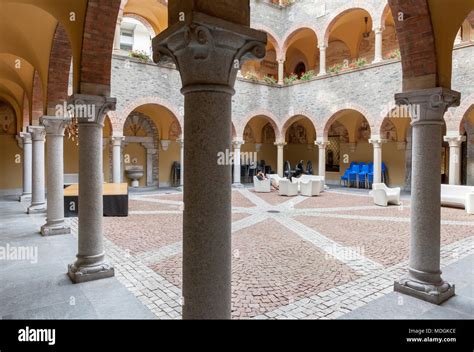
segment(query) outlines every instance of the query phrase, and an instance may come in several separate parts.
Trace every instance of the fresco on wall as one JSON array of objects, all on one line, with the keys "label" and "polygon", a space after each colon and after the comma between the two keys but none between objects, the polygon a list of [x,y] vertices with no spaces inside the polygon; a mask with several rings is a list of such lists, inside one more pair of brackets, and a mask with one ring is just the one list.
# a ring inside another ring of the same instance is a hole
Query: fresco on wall
[{"label": "fresco on wall", "polygon": [[272,144],[276,142],[276,139],[275,132],[272,125],[269,123],[268,123],[263,127],[262,134],[262,143],[267,144]]},{"label": "fresco on wall", "polygon": [[244,131],[244,139],[245,143],[256,143],[253,131],[249,125],[247,125]]},{"label": "fresco on wall", "polygon": [[385,119],[383,123],[381,128],[382,134],[382,138],[387,140],[390,142],[397,142],[398,140],[397,131],[395,126],[389,119]]},{"label": "fresco on wall", "polygon": [[357,136],[359,141],[368,141],[370,138],[371,134],[370,127],[369,123],[365,120],[363,120],[359,126]]},{"label": "fresco on wall", "polygon": [[12,135],[16,134],[16,127],[15,114],[12,108],[8,105],[4,103],[0,102],[0,134],[8,134]]},{"label": "fresco on wall", "polygon": [[182,132],[178,122],[176,121],[172,121],[174,122],[170,125],[168,137],[172,140],[175,140],[180,138]]},{"label": "fresco on wall", "polygon": [[288,139],[287,139],[289,144],[308,144],[308,141],[307,132],[304,126],[298,123],[294,123],[289,129],[288,134]]},{"label": "fresco on wall", "polygon": [[349,143],[349,135],[347,130],[345,126],[339,122],[337,121],[331,125],[329,132],[329,137],[339,137],[339,141],[342,143]]}]

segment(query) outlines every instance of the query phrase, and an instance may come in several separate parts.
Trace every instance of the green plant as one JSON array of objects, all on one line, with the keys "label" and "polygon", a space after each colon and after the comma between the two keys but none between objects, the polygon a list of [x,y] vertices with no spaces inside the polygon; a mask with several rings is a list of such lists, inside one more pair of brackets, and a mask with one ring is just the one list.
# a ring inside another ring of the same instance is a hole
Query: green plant
[{"label": "green plant", "polygon": [[132,51],[129,53],[130,57],[131,57],[139,59],[141,61],[146,63],[150,61],[150,56],[149,58],[148,54],[143,51]]},{"label": "green plant", "polygon": [[245,75],[245,79],[250,80],[254,82],[258,82],[259,80],[259,78],[257,74],[253,72],[249,72]]},{"label": "green plant", "polygon": [[401,54],[399,49],[396,49],[394,50],[387,55],[387,58],[390,59],[399,59],[401,58]]},{"label": "green plant", "polygon": [[271,85],[275,85],[277,84],[277,80],[272,76],[265,75],[264,80],[267,84]]},{"label": "green plant", "polygon": [[286,85],[290,85],[292,84],[298,80],[298,76],[296,74],[292,73],[291,72],[290,76],[284,78],[284,84]]},{"label": "green plant", "polygon": [[314,78],[315,74],[314,70],[311,70],[306,72],[301,76],[300,80],[303,81],[308,81]]},{"label": "green plant", "polygon": [[342,64],[336,64],[334,65],[329,68],[329,72],[331,73],[335,73],[336,74],[338,73],[342,70],[343,66]]},{"label": "green plant", "polygon": [[355,63],[356,67],[362,67],[366,65],[367,63],[366,59],[362,58],[359,58],[355,60]]}]

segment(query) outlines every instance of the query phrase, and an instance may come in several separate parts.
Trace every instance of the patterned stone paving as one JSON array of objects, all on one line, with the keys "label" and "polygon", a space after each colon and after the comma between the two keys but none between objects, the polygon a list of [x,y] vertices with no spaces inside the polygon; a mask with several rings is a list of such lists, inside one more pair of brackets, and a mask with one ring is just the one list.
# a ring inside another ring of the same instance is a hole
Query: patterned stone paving
[{"label": "patterned stone paving", "polygon": [[[367,195],[335,191],[325,192],[319,197],[312,198],[296,197],[292,198],[280,197],[275,193],[259,194],[247,189],[233,190],[233,283],[232,298],[234,318],[283,319],[331,319],[336,318],[392,291],[393,281],[405,273],[408,255],[409,201],[404,201],[403,207],[378,208]],[[133,195],[130,204],[130,218],[105,219],[106,252],[115,266],[118,279],[161,319],[175,319],[181,316],[182,194],[150,195]],[[464,210],[442,208],[442,264],[447,265],[474,252],[474,218],[467,215]]]}]

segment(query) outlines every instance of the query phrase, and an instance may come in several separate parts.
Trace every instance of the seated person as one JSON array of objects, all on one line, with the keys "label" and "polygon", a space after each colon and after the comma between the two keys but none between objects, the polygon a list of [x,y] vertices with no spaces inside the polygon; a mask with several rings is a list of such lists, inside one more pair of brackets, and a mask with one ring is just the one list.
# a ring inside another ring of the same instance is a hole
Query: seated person
[{"label": "seated person", "polygon": [[[256,176],[259,181],[262,181],[268,179],[264,173],[260,170],[257,174]],[[279,188],[279,185],[277,180],[273,179],[271,179],[271,186],[276,190],[280,189]]]}]

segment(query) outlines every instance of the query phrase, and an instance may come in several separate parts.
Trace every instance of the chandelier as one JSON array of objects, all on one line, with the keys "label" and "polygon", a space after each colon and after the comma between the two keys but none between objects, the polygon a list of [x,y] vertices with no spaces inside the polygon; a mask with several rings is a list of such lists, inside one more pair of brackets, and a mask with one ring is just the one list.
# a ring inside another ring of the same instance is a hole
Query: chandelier
[{"label": "chandelier", "polygon": [[74,142],[75,142],[77,146],[79,143],[79,133],[78,122],[77,117],[72,117],[72,119],[70,123],[66,126],[65,131],[66,134],[68,139]]}]

